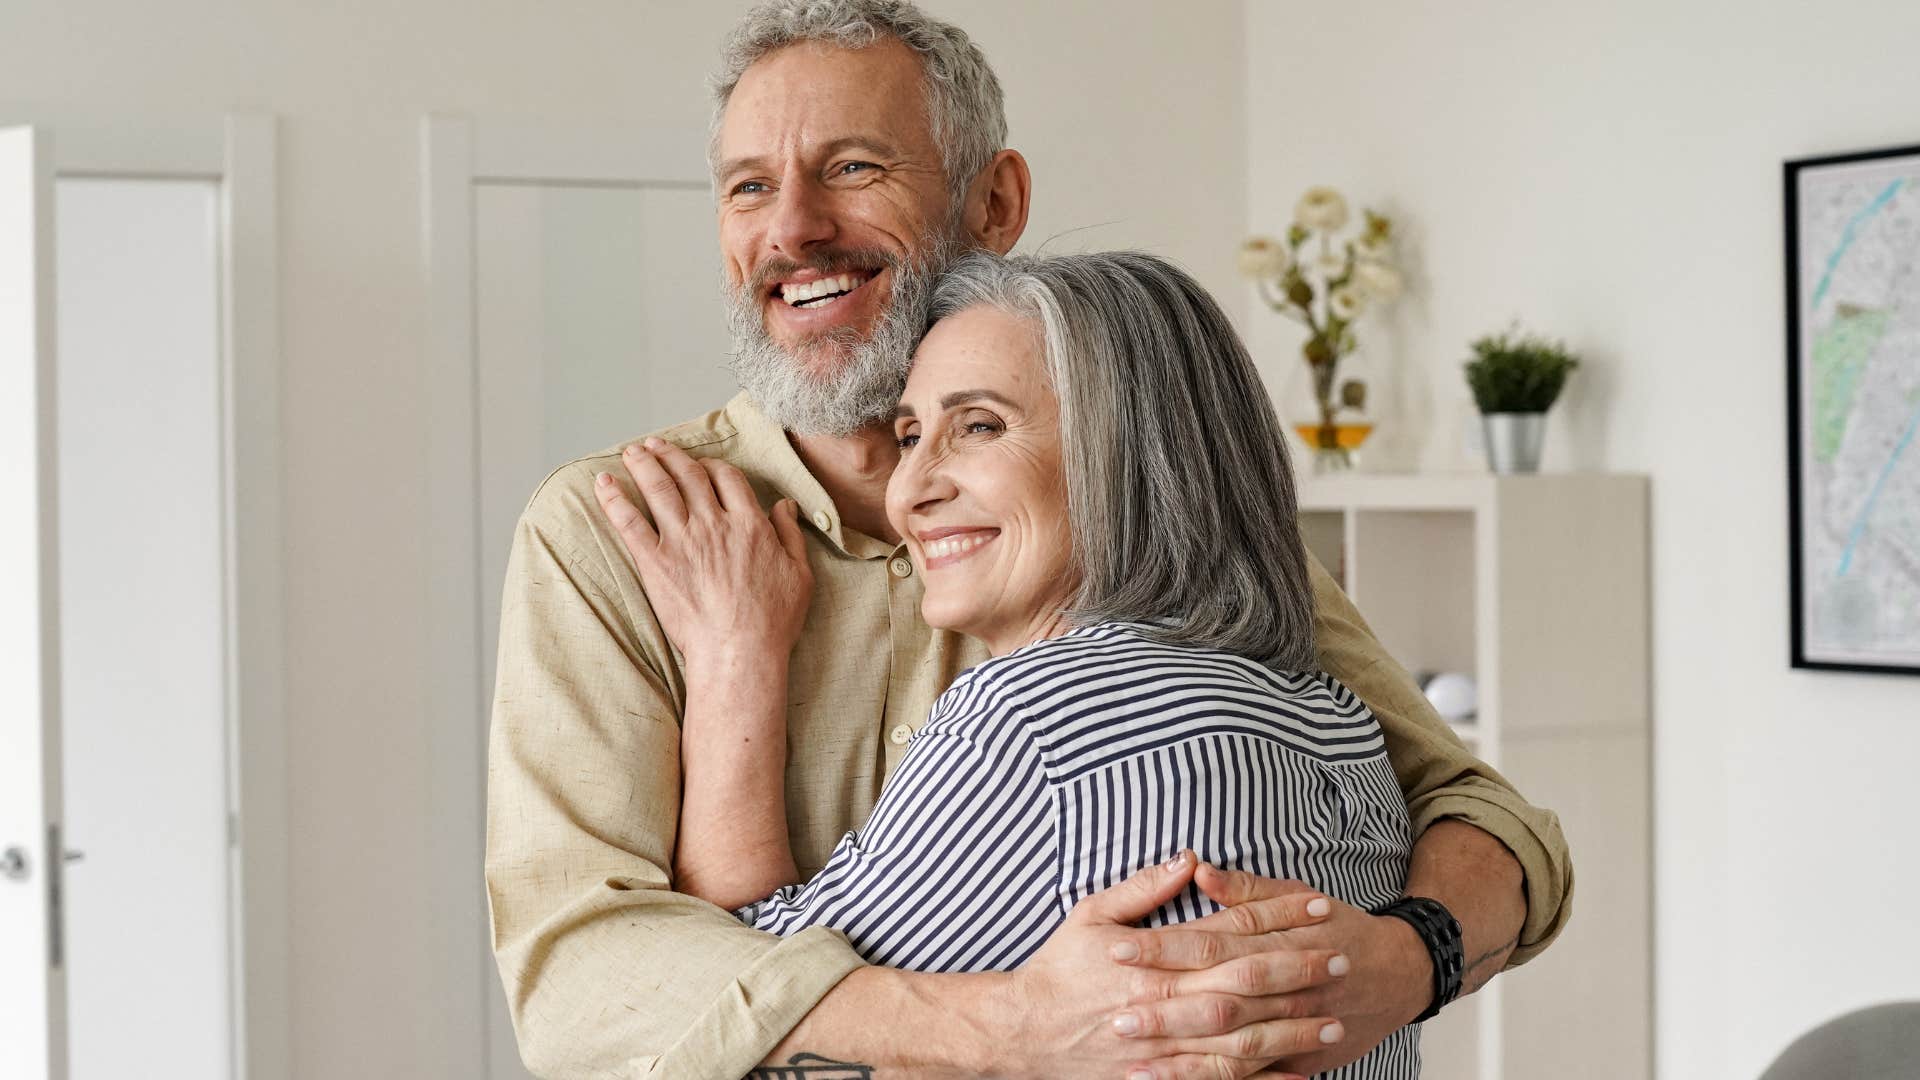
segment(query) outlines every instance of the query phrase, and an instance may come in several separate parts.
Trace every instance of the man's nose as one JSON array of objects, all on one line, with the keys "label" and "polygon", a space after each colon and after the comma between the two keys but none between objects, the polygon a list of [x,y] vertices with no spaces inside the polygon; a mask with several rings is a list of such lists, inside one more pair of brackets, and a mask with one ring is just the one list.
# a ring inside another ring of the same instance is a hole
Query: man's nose
[{"label": "man's nose", "polygon": [[810,247],[829,242],[837,235],[837,224],[833,217],[828,196],[816,182],[794,178],[783,184],[775,205],[773,220],[769,227],[768,241],[772,248],[792,260],[803,261]]}]

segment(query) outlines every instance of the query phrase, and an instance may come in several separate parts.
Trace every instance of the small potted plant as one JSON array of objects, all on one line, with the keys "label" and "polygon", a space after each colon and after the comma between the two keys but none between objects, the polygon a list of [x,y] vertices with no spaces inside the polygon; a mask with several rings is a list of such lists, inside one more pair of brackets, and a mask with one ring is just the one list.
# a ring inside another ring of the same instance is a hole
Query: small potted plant
[{"label": "small potted plant", "polygon": [[1466,377],[1482,418],[1489,464],[1497,475],[1538,472],[1546,413],[1558,397],[1578,360],[1561,341],[1522,332],[1517,324],[1505,332],[1485,335],[1469,343],[1474,358],[1465,364]]}]

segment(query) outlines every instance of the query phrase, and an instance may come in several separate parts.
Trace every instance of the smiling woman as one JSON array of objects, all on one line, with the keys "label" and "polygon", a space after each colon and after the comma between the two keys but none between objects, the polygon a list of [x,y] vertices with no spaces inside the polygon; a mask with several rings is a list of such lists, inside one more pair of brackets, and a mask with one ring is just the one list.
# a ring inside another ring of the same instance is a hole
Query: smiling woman
[{"label": "smiling woman", "polygon": [[965,632],[999,654],[1068,629],[1065,612],[1077,582],[1065,495],[1058,400],[1045,374],[1040,333],[1030,320],[985,304],[955,312],[935,325],[921,345],[894,423],[902,454],[888,488],[888,517],[926,576],[922,613],[930,625]]},{"label": "smiling woman", "polygon": [[[1032,498],[1071,520],[1072,567],[1053,578],[1071,592],[1057,611],[1079,625],[1108,618],[1154,624],[1164,640],[1234,652],[1284,670],[1314,665],[1314,608],[1285,439],[1254,366],[1223,313],[1193,278],[1154,255],[1120,252],[1093,256],[961,260],[942,278],[934,297],[935,326],[921,346],[902,406],[971,380],[993,379],[1026,405],[1039,440],[1058,444],[1062,490],[1034,486]],[[915,519],[937,509],[914,488],[923,468],[905,456],[889,490],[889,512],[898,533],[913,538]],[[942,623],[928,610],[928,621],[995,642],[969,625]],[[1035,593],[1026,606],[1043,607],[1052,598]],[[928,603],[937,595],[930,575]]]},{"label": "smiling woman", "polygon": [[[1152,255],[1112,254],[1004,259],[982,253],[961,258],[934,286],[935,323],[919,347],[893,422],[901,457],[888,489],[887,512],[925,583],[922,613],[929,624],[983,640],[993,656],[960,676],[937,701],[863,827],[845,835],[818,874],[802,885],[784,838],[743,819],[742,808],[779,805],[787,733],[750,717],[683,720],[684,800],[680,835],[705,837],[702,859],[736,868],[724,883],[682,876],[676,887],[728,908],[749,926],[786,936],[820,925],[839,930],[868,962],[917,971],[1004,971],[1051,964],[1062,924],[1115,915],[1104,892],[1145,867],[1166,866],[1119,920],[1218,927],[1230,869],[1305,882],[1338,903],[1371,910],[1400,898],[1413,848],[1409,817],[1377,720],[1347,686],[1314,668],[1313,603],[1283,434],[1246,352],[1220,309],[1189,276]],[[691,516],[759,540],[760,603],[797,639],[810,583],[805,545],[790,502],[776,507],[772,528],[737,473],[715,468],[711,491],[684,484],[703,470],[665,443],[627,458],[656,522]],[[652,544],[632,503],[604,476],[599,497],[625,538],[650,597],[697,582],[703,551]],[[1333,1078],[1412,1078],[1419,1074],[1418,1024],[1400,1028]],[[1339,1022],[1320,1017],[1274,1020],[1261,1060],[1310,1051],[1345,1037]],[[1328,949],[1295,953],[1297,966],[1320,979],[1345,975],[1349,959]],[[725,617],[690,603],[661,619],[671,637],[714,632],[688,623]],[[1244,995],[1229,964],[1193,974],[1188,991]],[[1130,1006],[1112,1017],[1112,1037],[1144,1035],[1140,1011]]]}]

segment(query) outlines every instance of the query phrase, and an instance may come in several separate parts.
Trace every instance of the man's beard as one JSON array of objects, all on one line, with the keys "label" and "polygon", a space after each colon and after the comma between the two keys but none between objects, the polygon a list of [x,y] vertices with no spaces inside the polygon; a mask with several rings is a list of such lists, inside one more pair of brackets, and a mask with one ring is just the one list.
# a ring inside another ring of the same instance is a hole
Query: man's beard
[{"label": "man's beard", "polygon": [[[925,331],[934,281],[955,255],[956,245],[947,238],[935,238],[924,244],[917,258],[877,249],[838,248],[818,253],[804,263],[774,261],[762,266],[749,282],[725,287],[733,349],[730,363],[740,385],[766,415],[789,432],[802,435],[843,436],[892,418],[905,385],[913,351]],[[883,268],[890,280],[887,303],[867,335],[849,326],[836,327],[789,351],[767,333],[764,308],[774,283],[802,268],[832,273]]]}]

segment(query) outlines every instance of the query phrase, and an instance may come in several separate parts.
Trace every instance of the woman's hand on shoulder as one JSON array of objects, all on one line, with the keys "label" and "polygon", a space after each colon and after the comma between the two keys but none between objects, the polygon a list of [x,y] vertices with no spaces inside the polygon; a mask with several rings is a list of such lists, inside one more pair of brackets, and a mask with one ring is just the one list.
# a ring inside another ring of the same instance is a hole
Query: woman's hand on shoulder
[{"label": "woman's hand on shoulder", "polygon": [[717,459],[697,460],[680,448],[655,437],[626,447],[621,461],[647,512],[643,513],[620,481],[605,471],[596,477],[595,497],[632,558],[656,617],[690,669],[765,661],[770,655],[784,658],[800,635],[811,596],[812,578],[795,502],[783,499],[770,514],[763,510],[742,471]]}]

